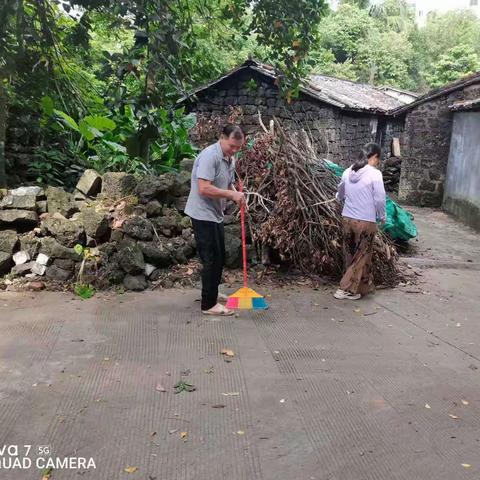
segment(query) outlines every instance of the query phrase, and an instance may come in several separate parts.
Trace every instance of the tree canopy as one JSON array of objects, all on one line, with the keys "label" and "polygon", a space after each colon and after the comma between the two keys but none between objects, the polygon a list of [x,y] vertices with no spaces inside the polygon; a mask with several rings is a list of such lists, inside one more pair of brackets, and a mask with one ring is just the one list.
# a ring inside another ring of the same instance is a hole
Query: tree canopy
[{"label": "tree canopy", "polygon": [[379,2],[344,0],[334,12],[325,0],[258,0],[254,2],[247,0],[13,0],[0,3],[0,185],[5,183],[3,149],[8,111],[12,114],[27,112],[40,120],[41,147],[34,168],[39,177],[57,181],[73,162],[107,168],[154,169],[175,167],[178,157],[192,152],[185,131],[193,121],[174,109],[176,100],[194,87],[211,80],[247,59],[250,55],[275,66],[281,91],[289,102],[297,93],[302,80],[312,71],[377,85],[388,85],[422,92],[480,69],[480,19],[464,11],[430,16],[424,28],[414,24],[414,13],[406,0],[387,0]]}]

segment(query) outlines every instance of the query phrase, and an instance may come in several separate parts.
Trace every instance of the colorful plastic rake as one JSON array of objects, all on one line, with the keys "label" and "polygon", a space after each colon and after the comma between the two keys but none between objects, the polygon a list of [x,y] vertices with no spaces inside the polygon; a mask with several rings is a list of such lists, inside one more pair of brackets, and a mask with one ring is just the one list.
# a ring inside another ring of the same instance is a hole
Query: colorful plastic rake
[{"label": "colorful plastic rake", "polygon": [[[243,271],[243,287],[238,290],[229,297],[225,306],[230,309],[267,309],[268,306],[263,296],[259,294],[247,286],[247,263],[246,244],[245,221],[245,205],[242,205],[240,212],[241,221],[242,243]],[[239,184],[239,190],[243,191],[242,181]]]}]

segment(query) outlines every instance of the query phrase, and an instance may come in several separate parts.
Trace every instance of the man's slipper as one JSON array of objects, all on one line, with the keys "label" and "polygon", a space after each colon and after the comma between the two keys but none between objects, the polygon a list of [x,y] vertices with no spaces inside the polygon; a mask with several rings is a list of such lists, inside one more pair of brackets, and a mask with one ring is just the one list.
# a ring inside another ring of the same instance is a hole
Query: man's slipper
[{"label": "man's slipper", "polygon": [[211,308],[213,309],[205,310],[207,311],[202,310],[202,314],[206,315],[221,316],[230,316],[236,313],[232,310],[228,309],[224,306],[220,304],[218,304]]}]

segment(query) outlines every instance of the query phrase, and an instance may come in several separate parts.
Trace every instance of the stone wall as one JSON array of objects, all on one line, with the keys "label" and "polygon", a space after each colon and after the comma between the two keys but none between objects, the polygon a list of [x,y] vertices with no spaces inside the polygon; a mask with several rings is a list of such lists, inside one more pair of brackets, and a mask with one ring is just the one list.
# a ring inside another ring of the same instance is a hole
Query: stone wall
[{"label": "stone wall", "polygon": [[453,121],[453,116],[448,107],[456,101],[472,99],[480,96],[480,84],[466,87],[433,99],[417,106],[407,112],[405,120],[405,126],[401,140],[403,163],[399,191],[399,200],[408,204],[413,204],[421,206],[439,207],[442,205]]},{"label": "stone wall", "polygon": [[[184,279],[174,272],[195,256],[195,244],[190,218],[183,214],[190,187],[190,173],[193,161],[189,159],[182,162],[182,170],[177,174],[169,173],[159,176],[147,176],[140,179],[125,173],[107,173],[102,177],[92,170],[86,170],[73,194],[56,187],[32,186],[0,191],[0,288],[25,282],[40,282],[64,288],[66,284],[79,283],[90,284],[99,289],[119,286],[127,290],[142,290],[152,286],[173,287]],[[231,215],[225,228],[226,264],[231,267],[239,266],[241,254],[240,231]],[[192,270],[188,280],[195,279],[197,273]]]},{"label": "stone wall", "polygon": [[268,129],[269,120],[276,116],[286,128],[303,128],[310,132],[320,155],[342,165],[348,165],[356,157],[359,150],[365,143],[376,140],[378,119],[376,115],[358,114],[354,112],[348,112],[313,99],[302,94],[289,105],[279,96],[278,88],[274,84],[264,77],[250,70],[234,75],[198,94],[198,100],[189,107],[201,115],[227,118],[233,107],[240,107],[242,112],[238,121],[249,134],[259,130],[258,111]]}]

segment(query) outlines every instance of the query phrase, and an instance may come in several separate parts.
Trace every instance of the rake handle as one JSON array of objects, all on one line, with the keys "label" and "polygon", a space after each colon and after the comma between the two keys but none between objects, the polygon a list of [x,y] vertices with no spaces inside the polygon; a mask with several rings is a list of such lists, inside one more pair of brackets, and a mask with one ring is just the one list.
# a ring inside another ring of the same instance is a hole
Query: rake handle
[{"label": "rake handle", "polygon": [[[243,270],[243,279],[244,287],[247,288],[247,263],[246,240],[245,217],[245,203],[242,203],[240,210],[241,227],[242,239],[242,248]],[[239,180],[239,192],[243,192],[243,184],[241,180]]]}]

